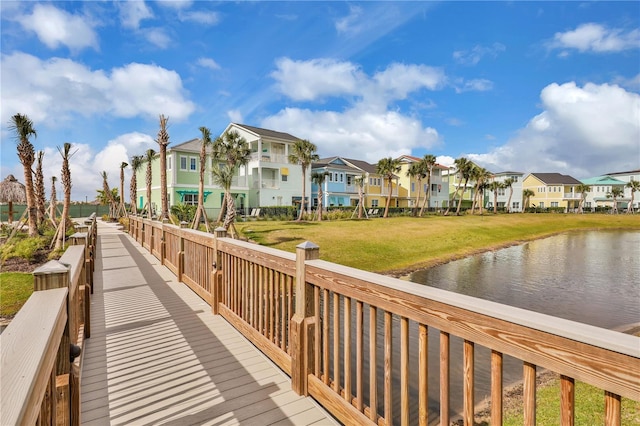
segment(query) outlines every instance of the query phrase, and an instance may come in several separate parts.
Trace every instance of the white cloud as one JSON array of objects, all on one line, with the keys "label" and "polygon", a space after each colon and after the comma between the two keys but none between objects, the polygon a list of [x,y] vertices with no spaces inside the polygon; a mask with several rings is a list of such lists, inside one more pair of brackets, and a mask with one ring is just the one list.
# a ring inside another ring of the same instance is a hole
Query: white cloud
[{"label": "white cloud", "polygon": [[149,19],[154,17],[152,10],[147,6],[144,0],[130,0],[126,1],[117,2],[120,12],[121,23],[123,27],[136,30],[140,28],[140,22],[145,19]]},{"label": "white cloud", "polygon": [[632,77],[627,78],[620,76],[616,77],[613,81],[613,83],[632,90],[636,91],[640,91],[640,73]]},{"label": "white cloud", "polygon": [[19,16],[17,20],[26,29],[35,32],[40,41],[50,48],[55,49],[62,45],[66,46],[73,51],[78,51],[87,47],[91,47],[97,50],[98,46],[97,35],[89,18],[77,15],[73,15],[65,11],[48,4],[35,4],[32,14]]},{"label": "white cloud", "polygon": [[277,70],[270,75],[277,81],[278,89],[293,100],[313,100],[327,96],[353,94],[360,90],[359,84],[365,80],[358,66],[349,62],[341,62],[330,59],[314,59],[307,61],[297,61],[287,58],[281,58],[276,61]]},{"label": "white cloud", "polygon": [[370,111],[362,104],[344,112],[326,111],[312,111],[307,109],[287,108],[263,120],[261,125],[267,128],[283,129],[296,136],[310,140],[317,145],[321,156],[341,155],[347,157],[362,159],[372,163],[376,162],[381,158],[389,156],[398,156],[411,153],[412,149],[421,148],[431,148],[439,142],[438,131],[429,127],[423,127],[419,119],[406,116],[394,111]]},{"label": "white cloud", "polygon": [[475,45],[471,50],[464,50],[454,51],[453,56],[454,60],[458,63],[472,66],[478,64],[483,57],[488,56],[495,58],[497,57],[499,53],[503,52],[507,49],[503,44],[495,42],[490,46]]},{"label": "white cloud", "polygon": [[166,49],[171,43],[171,39],[170,37],[163,28],[151,28],[147,29],[141,30],[145,38],[152,44],[162,49]]},{"label": "white cloud", "polygon": [[436,158],[436,162],[444,166],[451,166],[453,165],[455,160],[453,157],[449,156],[437,156]]},{"label": "white cloud", "polygon": [[185,22],[192,22],[204,25],[214,25],[218,23],[220,19],[219,13],[215,12],[193,11],[189,11],[187,12],[181,12],[177,15],[179,20]]},{"label": "white cloud", "polygon": [[493,82],[489,80],[485,79],[473,79],[465,81],[461,79],[457,79],[453,85],[456,93],[461,93],[471,91],[488,91],[493,89]]},{"label": "white cloud", "polygon": [[431,90],[436,90],[442,87],[445,81],[444,72],[439,68],[431,67],[423,65],[409,65],[393,63],[384,70],[375,74],[373,78],[378,85],[386,91],[393,94],[395,99],[405,99],[409,93],[424,88]]},{"label": "white cloud", "polygon": [[57,124],[70,119],[75,115],[87,116],[100,115],[109,115],[129,118],[139,116],[155,118],[162,112],[177,121],[187,118],[195,109],[194,104],[186,98],[180,77],[176,72],[154,65],[133,63],[109,70],[93,70],[69,59],[57,58],[42,60],[34,56],[18,52],[10,55],[2,55],[0,67],[2,73],[1,86],[3,104],[1,118],[3,126],[18,111],[27,115],[36,122]]},{"label": "white cloud", "polygon": [[[635,28],[629,32],[619,28],[607,28],[602,25],[594,23],[587,23],[579,26],[574,30],[556,33],[552,41],[548,43],[549,48],[568,49],[575,49],[581,52],[594,52],[598,53],[609,52],[617,52],[630,49],[636,49],[640,47],[640,29]],[[566,56],[566,52],[561,53]]]},{"label": "white cloud", "polygon": [[360,6],[349,6],[349,15],[346,16],[335,21],[335,27],[339,34],[340,33],[355,34],[360,32],[364,28],[360,18],[363,16],[363,10]]},{"label": "white cloud", "polygon": [[493,170],[512,169],[527,172],[553,172],[568,173],[577,178],[593,176],[621,169],[637,169],[640,165],[640,95],[626,90],[616,85],[587,83],[582,88],[571,82],[560,85],[553,83],[544,88],[540,95],[544,111],[531,119],[527,126],[519,131],[517,135],[504,145],[484,154],[469,154],[471,159]]},{"label": "white cloud", "polygon": [[227,111],[227,115],[229,118],[231,122],[238,123],[243,123],[243,117],[242,113],[239,110],[236,109]]},{"label": "white cloud", "polygon": [[164,7],[178,10],[190,8],[193,3],[193,0],[163,0],[158,2],[158,4]]},{"label": "white cloud", "polygon": [[197,60],[197,65],[201,67],[206,68],[213,70],[218,70],[221,68],[219,64],[214,60],[210,58],[206,58],[202,57]]}]

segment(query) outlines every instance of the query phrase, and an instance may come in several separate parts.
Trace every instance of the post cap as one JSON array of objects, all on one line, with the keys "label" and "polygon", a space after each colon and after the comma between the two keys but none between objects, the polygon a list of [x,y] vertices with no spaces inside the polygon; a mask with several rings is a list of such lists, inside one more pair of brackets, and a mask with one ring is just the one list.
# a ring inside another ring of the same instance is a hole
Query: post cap
[{"label": "post cap", "polygon": [[319,249],[319,246],[314,243],[309,241],[306,241],[296,246],[296,248],[307,250]]},{"label": "post cap", "polygon": [[57,260],[52,260],[37,268],[33,271],[33,275],[42,275],[63,273],[68,272],[70,268],[70,265],[61,262]]}]

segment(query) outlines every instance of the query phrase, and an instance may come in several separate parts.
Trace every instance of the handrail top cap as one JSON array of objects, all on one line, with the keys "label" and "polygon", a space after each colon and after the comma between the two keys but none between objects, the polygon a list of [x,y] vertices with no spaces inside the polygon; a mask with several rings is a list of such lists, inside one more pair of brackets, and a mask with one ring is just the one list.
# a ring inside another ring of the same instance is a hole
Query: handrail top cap
[{"label": "handrail top cap", "polygon": [[301,249],[308,250],[319,249],[319,247],[318,245],[314,243],[309,241],[304,241],[306,242],[301,243],[295,247]]},{"label": "handrail top cap", "polygon": [[64,263],[57,260],[52,260],[35,269],[32,274],[35,275],[44,275],[49,274],[64,273],[69,271],[70,265]]},{"label": "handrail top cap", "polygon": [[77,232],[71,235],[70,234],[70,238],[86,238],[87,236],[87,232]]},{"label": "handrail top cap", "polygon": [[222,231],[226,232],[227,230],[227,229],[221,226],[214,229],[215,232],[222,232]]}]

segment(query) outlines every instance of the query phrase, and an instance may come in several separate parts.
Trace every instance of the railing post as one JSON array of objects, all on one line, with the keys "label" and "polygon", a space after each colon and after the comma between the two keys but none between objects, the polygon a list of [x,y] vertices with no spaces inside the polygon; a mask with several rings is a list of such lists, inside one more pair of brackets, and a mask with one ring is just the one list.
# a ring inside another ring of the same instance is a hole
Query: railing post
[{"label": "railing post", "polygon": [[90,338],[90,288],[89,279],[91,266],[90,265],[88,243],[89,232],[86,233],[76,233],[70,236],[71,241],[71,245],[84,245],[84,255],[83,270],[84,268],[83,284],[79,286],[79,294],[82,298],[82,307],[81,311],[83,315],[84,330],[83,333],[84,338]]},{"label": "railing post", "polygon": [[219,305],[222,301],[222,254],[219,248],[219,243],[217,239],[227,237],[227,230],[223,227],[217,227],[214,231],[214,262],[211,274],[212,289],[211,290],[212,296],[211,305],[213,315],[219,315]]},{"label": "railing post", "polygon": [[177,273],[176,275],[178,282],[182,282],[182,276],[184,272],[184,240],[183,231],[179,231],[179,245],[178,258]]},{"label": "railing post", "polygon": [[[71,369],[70,354],[70,316],[67,314],[67,323],[61,339],[58,351],[55,370],[56,380],[56,399],[57,403],[55,408],[56,412],[57,424],[68,425],[73,423],[79,424],[79,408],[77,412],[72,412],[72,407],[79,407],[79,400],[77,405],[72,404],[70,384],[72,381],[70,377],[73,373]],[[39,291],[60,288],[69,288],[70,272],[70,267],[56,260],[52,260],[33,271],[34,281],[34,291]],[[70,293],[67,296],[67,312],[69,312],[69,303]]]},{"label": "railing post", "polygon": [[313,370],[314,354],[314,339],[315,325],[313,295],[313,291],[306,279],[306,260],[319,259],[319,247],[315,244],[307,241],[296,246],[296,274],[295,297],[295,312],[291,320],[290,332],[291,364],[291,377],[292,389],[300,395],[308,395],[307,380],[309,372]]},{"label": "railing post", "polygon": [[166,251],[166,240],[165,227],[165,223],[169,221],[167,219],[163,219],[163,224],[161,228],[161,242],[160,255],[160,259],[161,265],[165,265]]}]

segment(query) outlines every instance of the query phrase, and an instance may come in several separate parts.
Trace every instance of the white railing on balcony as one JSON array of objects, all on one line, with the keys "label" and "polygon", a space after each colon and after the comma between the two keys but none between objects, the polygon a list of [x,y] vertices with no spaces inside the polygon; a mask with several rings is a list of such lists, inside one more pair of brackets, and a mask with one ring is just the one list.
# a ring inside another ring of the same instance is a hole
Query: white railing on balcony
[{"label": "white railing on balcony", "polygon": [[569,199],[574,199],[578,200],[581,198],[581,194],[579,193],[564,193],[564,197],[562,198]]},{"label": "white railing on balcony", "polygon": [[255,188],[279,189],[278,182],[280,182],[276,179],[267,179],[263,178],[261,184],[259,180],[254,180],[252,186],[254,188]]},{"label": "white railing on balcony", "polygon": [[250,161],[257,161],[274,163],[278,163],[289,164],[288,157],[282,154],[258,153],[256,152],[251,154]]}]

